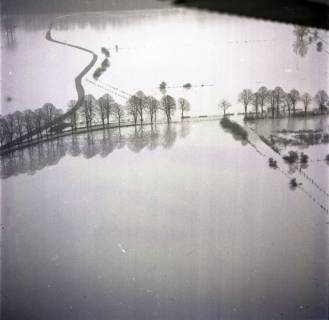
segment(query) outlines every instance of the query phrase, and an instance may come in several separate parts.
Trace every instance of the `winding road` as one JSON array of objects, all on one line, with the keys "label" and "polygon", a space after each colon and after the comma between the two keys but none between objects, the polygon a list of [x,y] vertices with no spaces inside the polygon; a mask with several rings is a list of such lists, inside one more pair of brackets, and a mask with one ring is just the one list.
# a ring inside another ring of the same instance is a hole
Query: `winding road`
[{"label": "winding road", "polygon": [[[72,108],[62,115],[53,120],[52,122],[48,123],[41,128],[41,130],[35,129],[31,133],[23,135],[23,136],[12,141],[10,146],[14,146],[24,141],[45,130],[58,124],[63,123],[63,121],[67,119],[81,107],[84,101],[85,93],[84,86],[83,88],[82,81],[83,77],[93,68],[99,56],[94,52],[86,48],[72,44],[56,40],[52,36],[51,31],[52,33],[53,23],[51,23],[48,30],[46,34],[46,40],[58,44],[63,45],[86,52],[92,55],[92,59],[88,65],[79,73],[75,79],[75,84],[77,92],[78,98],[76,103],[73,108]],[[8,147],[6,144],[3,148],[4,149]]]}]

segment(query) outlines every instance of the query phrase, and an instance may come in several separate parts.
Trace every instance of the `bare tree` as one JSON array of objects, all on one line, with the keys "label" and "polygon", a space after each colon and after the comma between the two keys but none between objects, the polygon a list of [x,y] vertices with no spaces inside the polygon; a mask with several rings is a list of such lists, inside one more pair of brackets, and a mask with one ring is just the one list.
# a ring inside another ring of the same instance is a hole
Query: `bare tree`
[{"label": "bare tree", "polygon": [[89,129],[92,124],[95,114],[97,103],[96,99],[91,95],[86,95],[81,110],[82,114],[84,117],[87,129]]},{"label": "bare tree", "polygon": [[125,113],[123,107],[117,103],[115,103],[113,109],[114,107],[114,114],[118,122],[119,128],[121,127],[121,122],[123,117]]},{"label": "bare tree", "polygon": [[[76,111],[70,114],[70,123],[71,129],[72,131],[77,130],[78,116],[78,112]],[[72,110],[76,105],[76,101],[74,100],[70,100],[68,106],[68,110]]]},{"label": "bare tree", "polygon": [[138,108],[137,108],[140,119],[140,123],[143,124],[143,111],[145,110],[146,104],[146,96],[143,91],[137,91],[135,95],[138,99],[138,105],[137,103]]},{"label": "bare tree", "polygon": [[256,116],[258,116],[258,112],[260,103],[260,96],[259,92],[255,92],[252,97],[252,99],[251,103],[254,107],[255,108]]},{"label": "bare tree", "polygon": [[268,89],[264,86],[263,86],[259,88],[257,92],[258,92],[259,99],[259,103],[261,107],[261,112],[263,115],[264,110],[265,102],[266,104],[266,99],[268,95]]},{"label": "bare tree", "polygon": [[167,118],[167,122],[170,123],[171,121],[172,114],[175,112],[176,108],[176,103],[173,97],[169,95],[166,95],[162,97],[161,102],[161,107],[162,109],[165,113]]},{"label": "bare tree", "polygon": [[307,114],[307,110],[310,104],[311,104],[312,98],[309,93],[305,93],[301,96],[300,100],[302,101],[304,107],[304,111],[305,115]]},{"label": "bare tree", "polygon": [[179,98],[178,100],[178,104],[181,111],[181,119],[185,118],[184,117],[184,112],[186,112],[190,111],[191,107],[189,101],[187,99],[183,98]]},{"label": "bare tree", "polygon": [[291,114],[292,104],[291,98],[289,94],[286,94],[284,100],[284,104],[285,108],[287,108],[288,110],[289,118]]},{"label": "bare tree", "polygon": [[7,126],[6,120],[0,115],[0,143],[1,147],[5,144],[7,136],[6,134]]},{"label": "bare tree", "polygon": [[285,93],[283,89],[280,87],[276,87],[273,91],[275,102],[277,116],[279,116],[280,112],[280,108],[284,102]]},{"label": "bare tree", "polygon": [[273,118],[274,118],[276,102],[275,91],[273,90],[269,90],[268,93],[266,100],[269,105],[271,111],[272,117]]},{"label": "bare tree", "polygon": [[106,113],[106,100],[102,97],[101,96],[98,100],[98,106],[99,106],[97,110],[99,114],[102,124],[103,128],[105,127]]},{"label": "bare tree", "polygon": [[24,119],[25,131],[27,132],[28,136],[29,139],[32,140],[32,131],[34,130],[35,126],[35,119],[34,121],[35,114],[29,109],[23,112]]},{"label": "bare tree", "polygon": [[[106,94],[101,97],[100,97],[98,101],[99,105],[99,109],[101,109],[101,112],[104,113],[103,116],[105,115],[106,121],[107,119],[107,123],[109,126],[109,119],[113,112],[113,108],[115,101],[112,96],[108,95],[110,94]],[[103,119],[101,115],[101,117],[103,123]]]},{"label": "bare tree", "polygon": [[320,90],[315,96],[314,98],[316,103],[317,103],[318,107],[321,112],[323,112],[327,109],[326,105],[328,101],[328,95],[326,91],[324,90]]},{"label": "bare tree", "polygon": [[23,135],[24,131],[24,116],[22,112],[21,111],[17,111],[13,114],[15,121],[15,131],[17,136],[21,139]]},{"label": "bare tree", "polygon": [[133,118],[134,124],[136,128],[137,123],[138,113],[139,102],[139,98],[136,96],[134,95],[130,97],[127,102],[127,108],[128,114],[132,116]]},{"label": "bare tree", "polygon": [[153,122],[156,122],[157,111],[159,107],[159,103],[160,104],[158,100],[152,96],[148,96],[146,99],[146,107],[148,114],[149,112],[151,124],[153,124]]},{"label": "bare tree", "polygon": [[298,90],[294,89],[292,89],[288,94],[291,101],[293,113],[293,115],[295,115],[296,109],[296,105],[297,103],[300,99],[300,94]]},{"label": "bare tree", "polygon": [[45,118],[43,110],[40,108],[39,108],[34,111],[35,116],[34,117],[34,127],[36,128],[37,132],[37,136],[40,138],[42,138],[42,129],[45,122]]},{"label": "bare tree", "polygon": [[5,135],[6,133],[7,140],[10,144],[12,143],[15,136],[15,118],[13,114],[6,114],[4,118],[6,126]]},{"label": "bare tree", "polygon": [[247,109],[249,104],[251,103],[253,95],[252,91],[249,89],[245,89],[239,94],[238,101],[243,104],[245,112],[246,115],[247,113]]},{"label": "bare tree", "polygon": [[218,107],[219,105],[219,108],[223,110],[223,114],[225,118],[226,115],[226,111],[231,107],[231,105],[228,101],[223,99],[223,100],[220,101]]},{"label": "bare tree", "polygon": [[[49,103],[47,103],[42,106],[43,114],[46,127],[47,126],[50,126],[54,119],[55,119],[56,113],[56,108],[53,104]],[[48,137],[49,132],[49,128],[47,127],[46,128],[46,136]]]}]

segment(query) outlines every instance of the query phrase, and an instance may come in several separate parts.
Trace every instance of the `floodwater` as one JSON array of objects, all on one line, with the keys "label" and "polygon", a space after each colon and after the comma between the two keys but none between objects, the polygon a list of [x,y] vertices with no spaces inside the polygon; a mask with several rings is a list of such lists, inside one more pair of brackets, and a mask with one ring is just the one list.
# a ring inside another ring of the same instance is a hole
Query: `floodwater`
[{"label": "floodwater", "polygon": [[3,301],[2,310],[4,319],[220,319],[327,319],[327,247],[328,243],[327,214],[299,189],[291,190],[288,184],[289,180],[278,170],[269,169],[266,158],[260,156],[250,144],[243,144],[221,128],[218,119],[141,128],[125,128],[67,137],[15,153],[10,162],[5,159],[2,166],[2,285]]},{"label": "floodwater", "polygon": [[[107,130],[65,137],[18,151],[1,159],[1,229],[2,319],[80,319],[153,319],[166,320],[196,319],[200,320],[327,319],[328,216],[320,205],[328,207],[327,197],[303,179],[304,189],[291,190],[288,179],[296,174],[268,168],[268,157],[276,155],[250,132],[251,141],[254,145],[242,143],[220,127],[218,120],[209,120],[115,130]],[[48,101],[65,110],[69,100],[76,98],[74,78],[92,59],[88,53],[46,41],[45,36],[49,24],[53,23],[53,38],[85,47],[100,55],[96,65],[83,81],[86,91],[97,97],[108,92],[122,104],[128,94],[140,90],[160,98],[159,83],[165,80],[168,84],[167,94],[187,98],[193,107],[189,115],[218,114],[218,101],[223,98],[231,100],[233,112],[243,110],[236,102],[238,92],[247,87],[254,90],[263,85],[270,87],[281,86],[286,90],[294,88],[314,94],[320,89],[328,89],[328,57],[311,47],[304,58],[293,53],[293,27],[288,25],[183,9],[168,9],[128,12],[81,14],[72,16],[32,15],[12,17],[16,28],[11,41],[2,33],[1,63],[2,87],[1,113],[38,108]],[[111,65],[99,80],[103,90],[88,81],[103,59],[101,47],[109,48]],[[326,163],[310,164],[309,172],[323,187],[326,178],[322,170]],[[179,87],[188,82],[194,86],[188,91]],[[275,130],[269,121],[264,130]],[[267,155],[261,156],[255,147]]]},{"label": "floodwater", "polygon": [[[94,69],[85,77],[84,84],[88,93],[92,93],[97,97],[108,92],[121,103],[125,103],[127,95],[117,95],[118,91],[112,88],[118,88],[129,94],[141,89],[146,93],[161,98],[161,94],[158,88],[161,81],[166,81],[168,85],[168,93],[176,97],[186,97],[192,105],[191,115],[210,114],[219,114],[218,103],[220,99],[228,99],[235,106],[230,111],[242,111],[242,106],[237,105],[237,95],[244,88],[256,89],[264,85],[272,88],[279,86],[288,91],[295,87],[302,92],[307,91],[313,96],[319,89],[328,89],[328,55],[324,52],[320,53],[315,50],[315,46],[310,47],[305,57],[297,56],[293,50],[294,37],[292,25],[283,24],[187,9],[165,9],[161,10],[148,10],[67,15],[58,17],[51,15],[29,15],[12,17],[13,23],[16,27],[13,41],[7,41],[3,32],[2,37],[2,113],[29,108],[36,109],[48,101],[65,110],[69,100],[76,98],[74,78],[91,60],[90,55],[84,52],[47,41],[45,35],[50,23],[53,23],[53,37],[58,40],[83,46],[96,52],[99,57]],[[100,47],[111,49],[110,67],[99,79],[102,89],[86,80],[93,80],[92,74],[104,58]],[[194,86],[189,91],[180,87],[186,83],[190,83]],[[324,40],[328,39],[328,33],[320,31]]]}]

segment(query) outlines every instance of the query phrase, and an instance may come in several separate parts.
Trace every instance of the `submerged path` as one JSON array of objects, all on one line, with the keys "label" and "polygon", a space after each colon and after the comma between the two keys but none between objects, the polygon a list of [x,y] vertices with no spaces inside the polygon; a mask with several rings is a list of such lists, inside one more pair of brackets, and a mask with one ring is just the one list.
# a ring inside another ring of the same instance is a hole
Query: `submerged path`
[{"label": "submerged path", "polygon": [[[51,122],[45,125],[40,130],[34,129],[31,133],[23,135],[22,137],[16,139],[10,144],[9,148],[14,146],[26,140],[31,138],[35,135],[41,132],[58,124],[63,123],[63,121],[67,119],[81,107],[84,101],[85,93],[84,86],[83,88],[82,81],[83,77],[92,69],[96,62],[98,58],[96,53],[86,48],[72,44],[53,39],[51,32],[53,27],[53,23],[51,23],[48,30],[46,34],[46,40],[58,44],[77,49],[88,53],[92,55],[92,59],[88,65],[79,73],[75,79],[75,84],[77,92],[78,98],[76,103],[73,108],[72,108]],[[8,148],[7,144],[3,149]]]},{"label": "submerged path", "polygon": [[[59,123],[60,122],[64,120],[73,113],[77,111],[77,110],[82,104],[84,100],[85,93],[84,89],[82,85],[82,80],[85,75],[90,71],[95,64],[98,58],[97,54],[94,52],[86,48],[65,42],[60,41],[53,38],[51,34],[53,24],[51,24],[46,34],[46,39],[51,42],[70,47],[86,52],[92,55],[92,59],[88,65],[83,69],[75,79],[75,83],[78,96],[78,99],[76,105],[70,110],[64,114],[60,117],[56,119]],[[54,125],[54,122],[52,122],[51,125]]]}]

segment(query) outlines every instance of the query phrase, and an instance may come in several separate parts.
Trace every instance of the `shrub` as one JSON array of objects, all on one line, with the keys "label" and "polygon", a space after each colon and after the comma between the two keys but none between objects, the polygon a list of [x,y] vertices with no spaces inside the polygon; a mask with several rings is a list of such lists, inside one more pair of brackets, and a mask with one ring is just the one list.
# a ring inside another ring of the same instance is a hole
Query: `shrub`
[{"label": "shrub", "polygon": [[283,159],[290,164],[291,164],[295,163],[298,159],[298,153],[294,151],[289,151],[288,155],[283,156]]},{"label": "shrub", "polygon": [[271,168],[275,168],[276,170],[277,166],[277,161],[272,158],[269,158],[269,165]]},{"label": "shrub", "polygon": [[107,58],[110,57],[110,53],[109,50],[103,47],[102,46],[101,51]]},{"label": "shrub", "polygon": [[300,156],[300,162],[303,164],[307,164],[309,159],[309,156],[305,154],[302,152]]},{"label": "shrub", "polygon": [[228,117],[223,117],[220,122],[221,126],[226,129],[227,129],[232,132],[231,133],[237,137],[242,139],[243,140],[247,140],[248,138],[248,133],[242,126],[235,122],[230,120]]},{"label": "shrub", "polygon": [[298,185],[296,179],[297,178],[292,178],[290,181],[290,185],[292,188],[296,188]]}]

